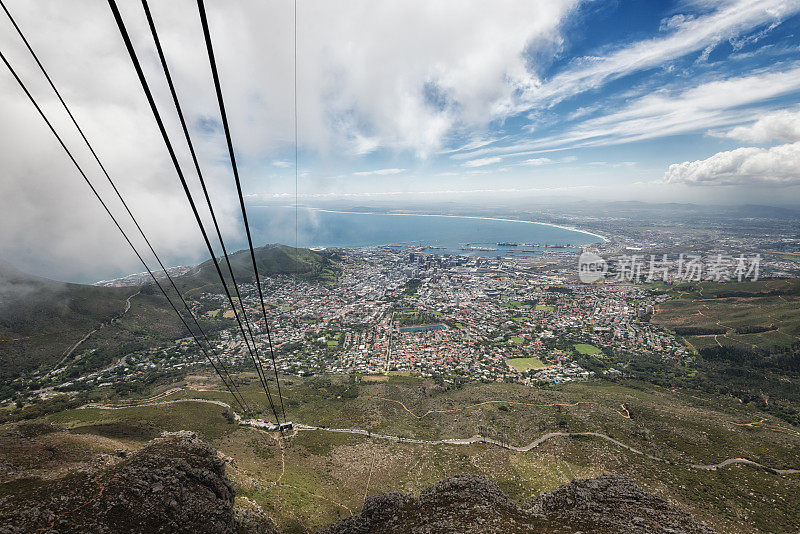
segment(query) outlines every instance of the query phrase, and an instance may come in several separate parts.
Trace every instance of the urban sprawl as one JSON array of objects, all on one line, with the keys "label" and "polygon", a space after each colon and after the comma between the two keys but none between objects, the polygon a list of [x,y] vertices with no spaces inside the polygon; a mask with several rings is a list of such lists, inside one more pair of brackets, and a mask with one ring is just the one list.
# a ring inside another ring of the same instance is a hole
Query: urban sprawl
[{"label": "urban sprawl", "polygon": [[[627,283],[581,284],[577,281],[577,251],[549,251],[529,257],[504,258],[432,254],[426,247],[399,245],[337,251],[338,281],[327,285],[286,275],[265,279],[264,293],[268,296],[268,319],[279,372],[304,376],[324,373],[403,374],[428,377],[448,383],[479,380],[517,382],[526,384],[563,382],[585,379],[594,374],[577,363],[580,357],[602,358],[610,353],[649,353],[661,358],[679,360],[687,356],[687,349],[677,338],[646,320],[663,297],[643,286]],[[55,389],[111,385],[150,372],[178,371],[207,364],[204,357],[188,337],[170,344],[125,356],[112,366],[61,385]],[[252,359],[233,320],[230,327],[217,332],[213,340],[217,352],[235,369],[252,368]],[[271,367],[266,333],[261,318],[255,285],[243,284],[240,289],[265,367]],[[191,302],[197,316],[234,318],[223,293],[203,293]],[[621,373],[612,367],[605,374]]]}]

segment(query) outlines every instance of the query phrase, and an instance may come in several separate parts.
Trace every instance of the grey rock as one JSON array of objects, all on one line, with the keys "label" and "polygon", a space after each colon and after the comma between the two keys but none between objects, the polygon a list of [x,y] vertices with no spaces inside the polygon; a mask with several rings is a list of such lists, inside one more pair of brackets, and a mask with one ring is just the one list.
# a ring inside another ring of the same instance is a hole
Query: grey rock
[{"label": "grey rock", "polygon": [[662,499],[643,490],[629,479],[621,476],[604,476],[594,479],[575,480],[548,493],[543,494],[525,507],[510,498],[493,482],[478,476],[458,476],[441,481],[422,492],[418,498],[395,492],[367,499],[360,514],[344,519],[318,534],[481,533],[574,533],[584,532],[616,534],[623,533],[654,534],[664,532],[687,534],[711,534],[712,530]]}]

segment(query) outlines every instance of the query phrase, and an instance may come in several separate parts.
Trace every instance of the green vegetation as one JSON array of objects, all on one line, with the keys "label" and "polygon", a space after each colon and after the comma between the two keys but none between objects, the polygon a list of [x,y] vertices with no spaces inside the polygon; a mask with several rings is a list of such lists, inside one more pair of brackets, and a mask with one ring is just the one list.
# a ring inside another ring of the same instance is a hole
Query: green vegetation
[{"label": "green vegetation", "polygon": [[[162,430],[193,429],[236,463],[227,470],[238,495],[255,500],[286,532],[303,532],[327,525],[362,506],[364,491],[373,496],[393,489],[414,492],[449,475],[479,473],[497,480],[502,489],[521,501],[578,477],[590,477],[609,472],[625,474],[647,488],[657,487],[660,494],[723,532],[793,531],[800,527],[800,495],[796,490],[796,477],[782,476],[745,466],[732,466],[713,471],[691,469],[690,464],[712,464],[731,457],[747,457],[769,466],[784,468],[800,466],[800,451],[794,429],[773,416],[763,414],[734,398],[679,388],[667,389],[632,380],[616,383],[594,381],[536,388],[500,383],[469,383],[453,389],[428,381],[392,374],[375,381],[356,376],[327,376],[283,381],[289,419],[321,427],[360,428],[383,434],[433,440],[483,434],[521,446],[549,432],[596,432],[609,435],[635,449],[673,462],[669,464],[637,454],[599,438],[554,438],[523,454],[480,443],[468,446],[398,443],[367,436],[305,430],[281,436],[231,424],[224,408],[210,403],[188,402],[116,410],[68,409],[37,421],[53,424],[34,441],[7,440],[0,452],[0,460],[22,471],[87,466],[100,452],[134,448]],[[201,398],[230,402],[229,393],[213,389],[178,391],[160,399]],[[255,380],[242,388],[247,401],[262,406],[265,401]],[[147,393],[164,392],[163,385]]]},{"label": "green vegetation", "polygon": [[171,405],[133,407],[125,410],[70,410],[51,415],[45,419],[49,422],[82,434],[96,434],[123,440],[145,441],[165,431],[190,430],[198,432],[205,440],[213,441],[237,429],[229,424],[225,408],[213,404],[192,402]]},{"label": "green vegetation", "polygon": [[659,305],[650,320],[665,327],[682,336],[696,356],[686,361],[665,361],[645,354],[629,355],[611,353],[601,360],[588,354],[575,358],[582,367],[599,373],[610,367],[623,370],[626,374],[665,387],[683,387],[701,391],[711,395],[733,398],[745,405],[793,424],[800,424],[800,286],[800,280],[767,279],[755,282],[659,284],[652,286],[655,291],[667,293],[674,298]]},{"label": "green vegetation", "polygon": [[398,327],[410,326],[414,326],[437,323],[436,317],[424,310],[414,310],[412,311],[396,312],[394,316],[394,320]]},{"label": "green vegetation", "polygon": [[[6,340],[3,344],[3,356],[0,360],[0,378],[5,380],[38,371],[39,378],[52,370],[57,364],[69,364],[70,368],[61,378],[67,380],[102,368],[128,354],[153,347],[186,336],[185,328],[153,284],[121,288],[99,287],[58,282],[25,274],[5,264],[0,264],[0,283],[6,288],[4,301],[0,307],[0,339]],[[261,276],[292,275],[313,283],[334,284],[339,275],[338,258],[334,253],[297,249],[281,245],[271,245],[255,249],[257,262]],[[215,269],[209,261],[200,265],[197,270],[175,278],[177,285],[190,298],[206,291],[221,290]],[[210,334],[232,325],[233,313],[229,310],[220,313],[219,303],[201,303],[199,309],[202,327]],[[239,251],[230,256],[238,282],[251,281],[253,276],[249,251]],[[69,355],[70,349],[94,330],[74,353]],[[130,310],[125,312],[129,296],[131,304]]]},{"label": "green vegetation", "polygon": [[[0,307],[0,338],[4,339],[3,356],[0,360],[0,375],[4,380],[37,370],[41,377],[59,364],[71,363],[70,371],[63,377],[67,379],[98,369],[127,354],[185,335],[182,324],[162,298],[139,288],[111,288],[62,283],[30,276],[3,266],[0,270],[0,283],[8,283],[10,297]],[[69,350],[85,338],[78,350],[71,354]],[[203,320],[210,333],[215,330],[211,322]],[[130,311],[126,311],[128,297],[131,304]]]},{"label": "green vegetation", "polygon": [[[371,495],[397,489],[414,492],[446,476],[467,473],[488,475],[520,502],[572,479],[612,472],[625,474],[687,509],[722,532],[759,531],[796,531],[800,526],[799,478],[739,465],[708,472],[690,467],[694,464],[714,464],[727,458],[744,457],[775,468],[800,468],[800,281],[769,280],[743,284],[660,284],[652,289],[675,297],[659,306],[651,320],[683,336],[696,350],[688,359],[666,361],[648,354],[620,354],[600,343],[606,354],[577,335],[551,341],[547,348],[570,354],[582,367],[599,373],[612,366],[624,373],[619,378],[534,387],[517,384],[422,380],[397,371],[378,376],[328,375],[282,381],[290,420],[323,428],[353,428],[381,434],[425,440],[461,438],[479,434],[521,446],[551,432],[588,432],[608,435],[645,454],[639,454],[597,437],[556,437],[523,454],[485,444],[470,445],[403,443],[362,435],[305,429],[280,436],[237,424],[230,408],[195,399],[232,402],[229,394],[209,377],[191,377],[192,385],[159,397],[157,401],[189,400],[185,402],[108,410],[96,408],[77,409],[90,401],[144,403],[152,395],[162,394],[184,375],[150,377],[88,391],[55,392],[57,397],[27,405],[10,404],[0,409],[0,460],[10,477],[36,477],[57,469],[86,467],[103,452],[136,447],[165,430],[192,429],[236,462],[228,471],[238,495],[255,500],[288,532],[307,532],[361,508],[365,490]],[[67,377],[104,365],[112,360],[183,334],[150,286],[131,300],[131,310],[122,316],[125,298],[137,290],[111,290],[21,279],[23,284],[36,284],[48,307],[65,294],[66,309],[57,308],[34,329],[26,330],[25,318],[38,312],[20,300],[16,308],[23,316],[2,316],[0,335],[24,337],[28,352],[37,347],[39,333],[52,325],[47,336],[84,335],[100,321],[107,323],[82,345],[81,358],[72,362]],[[257,406],[255,416],[271,418],[254,372],[236,375],[247,403]],[[437,323],[436,315],[399,301],[394,317],[397,326]],[[310,270],[298,275],[322,280],[335,271],[333,256],[300,255]],[[513,324],[486,343],[513,352],[524,342],[521,325]],[[333,359],[343,337],[336,325],[308,340],[328,348]],[[522,372],[546,367],[541,359],[508,358],[507,363]],[[28,370],[55,365],[64,348],[33,359]],[[269,246],[279,269],[290,267],[291,251]],[[1,395],[13,398],[19,386],[6,380]],[[222,316],[203,319],[210,329],[227,324]],[[18,370],[27,364],[15,353],[8,366]],[[0,500],[16,481],[0,486]],[[518,310],[504,313],[519,323]],[[203,278],[183,278],[184,285]],[[202,309],[203,316],[220,308]],[[542,312],[553,306],[535,305]],[[35,434],[36,440],[17,438]]]},{"label": "green vegetation", "polygon": [[544,305],[538,304],[534,307],[535,311],[541,311],[552,312],[554,309],[554,307],[550,305]]},{"label": "green vegetation", "polygon": [[758,347],[782,346],[787,347],[800,340],[800,279],[768,279],[754,282],[704,283],[685,283],[669,286],[661,285],[656,287],[658,291],[666,292],[675,298],[660,305],[651,319],[652,323],[661,325],[686,338],[687,342],[699,350],[704,347],[724,345]]},{"label": "green vegetation", "polygon": [[[321,252],[275,244],[254,249],[258,269],[261,276],[289,275],[297,277],[306,281],[326,285],[334,284],[339,276],[338,258],[334,252]],[[193,294],[200,290],[207,291],[214,289],[221,291],[221,285],[212,262],[208,260],[198,266],[197,270],[178,277],[175,281],[181,289]],[[238,282],[255,282],[249,250],[242,250],[229,255]]]},{"label": "green vegetation", "polygon": [[417,292],[419,288],[422,284],[422,280],[418,278],[410,278],[406,283],[402,292],[402,296],[413,296]]},{"label": "green vegetation", "polygon": [[516,370],[522,372],[534,369],[540,369],[547,366],[537,357],[529,357],[525,358],[510,358],[505,361],[510,365]]},{"label": "green vegetation", "polygon": [[610,366],[624,369],[630,375],[663,387],[683,387],[705,392],[710,395],[725,398],[734,398],[744,405],[774,416],[792,424],[800,425],[800,360],[797,349],[774,347],[768,348],[716,345],[700,349],[696,358],[686,362],[665,361],[642,354],[635,358],[611,357],[596,362],[600,368],[593,368],[596,372]]}]

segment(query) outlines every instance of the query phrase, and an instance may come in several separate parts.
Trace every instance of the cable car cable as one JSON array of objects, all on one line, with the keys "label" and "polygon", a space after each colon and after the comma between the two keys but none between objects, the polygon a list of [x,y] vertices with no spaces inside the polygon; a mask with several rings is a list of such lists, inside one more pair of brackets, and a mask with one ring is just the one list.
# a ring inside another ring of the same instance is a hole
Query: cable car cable
[{"label": "cable car cable", "polygon": [[229,126],[225,109],[224,102],[207,19],[203,0],[197,0],[198,7],[202,25],[217,97],[233,173],[236,185],[252,263],[268,340],[282,411],[285,419],[285,410],[279,381],[276,361],[266,312],[261,284],[250,230],[236,160]]},{"label": "cable car cable", "polygon": [[155,276],[115,217],[90,180],[78,163],[37,102],[6,58],[0,50],[0,57],[45,122],[83,178],[127,242],[178,316],[196,343],[200,348],[231,394],[243,410],[247,411],[244,405],[237,397],[209,356],[181,314]]},{"label": "cable car cable", "polygon": [[246,345],[253,361],[274,415],[279,422],[279,417],[266,382],[259,372],[259,358],[250,346],[249,342],[229,289],[212,248],[209,238],[202,221],[171,142],[149,86],[144,74],[115,0],[107,0],[137,74],[175,169],[191,207],[216,270],[232,308]]},{"label": "cable car cable", "polygon": [[47,71],[3,1],[0,0],[0,5],[6,14],[36,63],[48,82],[100,168],[150,250],[192,319],[196,327],[199,331],[230,381],[241,397],[240,392],[223,361],[214,348],[209,338],[199,323],[194,313],[177,287],[173,279],[138,222],[125,200],[82,129]]}]

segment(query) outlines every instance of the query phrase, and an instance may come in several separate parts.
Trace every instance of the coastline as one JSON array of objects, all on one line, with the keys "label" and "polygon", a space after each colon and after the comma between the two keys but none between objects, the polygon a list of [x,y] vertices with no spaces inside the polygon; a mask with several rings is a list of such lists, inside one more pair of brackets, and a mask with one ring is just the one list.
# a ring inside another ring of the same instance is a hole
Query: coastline
[{"label": "coastline", "polygon": [[[552,227],[580,233],[601,239],[605,243],[609,242],[608,237],[599,234],[573,227],[538,221],[532,221],[520,219],[513,219],[494,217],[459,215],[431,214],[419,213],[401,213],[379,212],[365,212],[338,210],[333,210],[311,207],[303,207],[303,209],[321,212],[330,213],[365,215],[380,215],[403,216],[434,217],[472,219],[533,224]],[[271,206],[253,206],[267,208]],[[295,207],[293,206],[284,206],[287,207]]]}]

